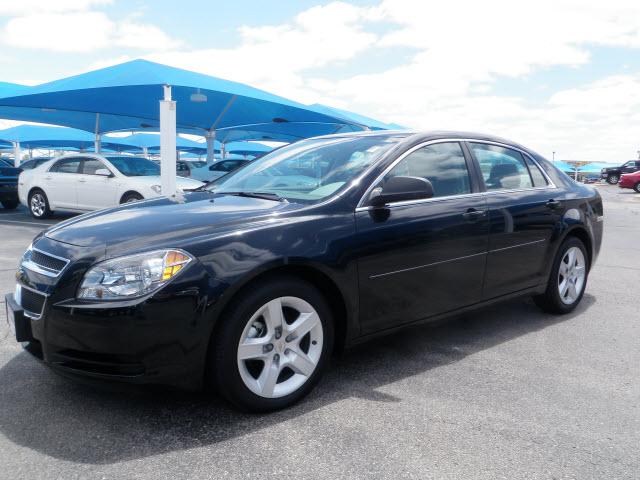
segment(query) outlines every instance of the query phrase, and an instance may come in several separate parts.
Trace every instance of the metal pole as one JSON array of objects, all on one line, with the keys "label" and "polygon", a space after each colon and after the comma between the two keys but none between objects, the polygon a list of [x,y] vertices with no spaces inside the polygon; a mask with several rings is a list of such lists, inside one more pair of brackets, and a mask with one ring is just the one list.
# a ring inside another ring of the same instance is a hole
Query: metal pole
[{"label": "metal pole", "polygon": [[143,154],[144,158],[149,158],[148,151],[148,147],[142,147]]},{"label": "metal pole", "polygon": [[97,153],[101,153],[101,145],[100,124],[100,114],[96,113],[95,131],[94,148],[94,152]]},{"label": "metal pole", "polygon": [[557,152],[553,151],[552,154],[552,161],[556,162],[555,161],[555,153]]},{"label": "metal pole", "polygon": [[221,160],[224,160],[226,156],[226,152],[225,145],[224,143],[221,143],[221,157],[220,155]]},{"label": "metal pole", "polygon": [[209,166],[214,162],[215,144],[215,140],[216,134],[215,130],[208,130],[205,136],[207,152],[206,157],[206,161]]},{"label": "metal pole", "polygon": [[20,143],[21,142],[18,141],[14,142],[14,166],[18,168],[21,162],[21,150]]},{"label": "metal pole", "polygon": [[176,192],[176,157],[177,153],[176,148],[176,102],[171,100],[171,85],[164,85],[164,100],[160,100],[160,144],[161,166],[161,191],[164,196],[174,196]]}]

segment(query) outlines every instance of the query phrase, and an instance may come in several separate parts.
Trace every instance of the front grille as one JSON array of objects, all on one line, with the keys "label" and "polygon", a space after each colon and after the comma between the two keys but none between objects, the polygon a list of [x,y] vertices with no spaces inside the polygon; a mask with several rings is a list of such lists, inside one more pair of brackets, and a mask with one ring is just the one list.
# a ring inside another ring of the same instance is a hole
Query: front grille
[{"label": "front grille", "polygon": [[34,249],[30,249],[25,252],[22,261],[22,266],[28,269],[48,276],[57,277],[69,262],[68,260],[48,254],[39,250]]},{"label": "front grille", "polygon": [[33,250],[31,256],[31,261],[42,267],[50,270],[59,272],[66,266],[67,262],[63,260],[53,257],[42,252],[37,250]]},{"label": "front grille", "polygon": [[42,312],[45,302],[46,296],[28,289],[22,288],[20,293],[21,299],[20,303],[23,309],[28,312],[39,316]]}]

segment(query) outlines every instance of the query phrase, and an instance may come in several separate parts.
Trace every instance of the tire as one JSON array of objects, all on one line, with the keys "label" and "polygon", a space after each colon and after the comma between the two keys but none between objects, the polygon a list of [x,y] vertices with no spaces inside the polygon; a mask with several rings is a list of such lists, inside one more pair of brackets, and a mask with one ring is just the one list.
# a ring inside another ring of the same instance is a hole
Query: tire
[{"label": "tire", "polygon": [[129,192],[122,196],[122,198],[120,204],[123,204],[141,200],[145,199],[144,198],[143,196],[136,192]]},{"label": "tire", "polygon": [[[574,310],[581,300],[585,292],[589,271],[589,258],[583,242],[576,237],[570,236],[562,244],[555,258],[545,293],[534,298],[535,303],[544,311],[559,314],[565,314]],[[575,255],[572,269],[571,265],[571,253]],[[573,290],[571,287],[573,282]]]},{"label": "tire", "polygon": [[5,200],[1,202],[0,202],[4,208],[8,210],[12,210],[17,208],[19,204],[19,200]]},{"label": "tire", "polygon": [[[280,276],[275,277],[241,293],[239,298],[233,300],[233,305],[221,319],[211,342],[207,380],[210,386],[230,402],[242,410],[254,412],[266,412],[288,407],[301,399],[309,393],[321,378],[333,348],[334,328],[331,310],[323,296],[313,285],[294,277]],[[306,320],[295,327],[296,323],[301,321],[301,313],[310,314],[305,316]],[[302,334],[296,336],[296,328],[302,328]],[[242,351],[247,358],[242,359]]]},{"label": "tire", "polygon": [[635,192],[640,193],[640,182],[639,182],[635,184],[633,189],[634,189]]},{"label": "tire", "polygon": [[51,211],[47,196],[43,191],[39,189],[35,189],[29,194],[28,203],[28,207],[31,214],[34,218],[39,219],[43,219],[47,218],[51,216],[53,212]]},{"label": "tire", "polygon": [[619,181],[619,176],[615,174],[611,175],[609,175],[606,180],[608,184],[614,185],[618,183]]}]

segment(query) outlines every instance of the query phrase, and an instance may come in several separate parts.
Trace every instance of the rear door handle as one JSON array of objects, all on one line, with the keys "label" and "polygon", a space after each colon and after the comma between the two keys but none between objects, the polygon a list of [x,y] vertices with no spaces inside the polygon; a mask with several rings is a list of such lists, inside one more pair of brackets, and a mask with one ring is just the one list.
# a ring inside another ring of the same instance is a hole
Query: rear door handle
[{"label": "rear door handle", "polygon": [[472,207],[472,208],[467,209],[467,211],[461,215],[469,222],[473,222],[477,221],[486,215],[486,211],[484,210],[479,210]]},{"label": "rear door handle", "polygon": [[554,199],[550,199],[550,200],[546,202],[546,206],[551,209],[554,210],[561,206],[561,202]]}]

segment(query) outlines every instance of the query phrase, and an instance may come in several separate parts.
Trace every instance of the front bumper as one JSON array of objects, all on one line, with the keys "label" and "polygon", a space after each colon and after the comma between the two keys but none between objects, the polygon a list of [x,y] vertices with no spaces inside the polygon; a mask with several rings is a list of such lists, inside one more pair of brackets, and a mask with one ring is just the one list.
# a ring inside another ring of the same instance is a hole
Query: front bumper
[{"label": "front bumper", "polygon": [[[89,260],[71,262],[59,277],[55,278],[21,267],[16,275],[20,293],[5,296],[8,320],[15,326],[16,338],[27,351],[49,366],[69,376],[79,376],[102,380],[139,384],[163,385],[193,390],[202,386],[209,342],[212,330],[212,315],[206,311],[206,296],[202,294],[208,286],[208,278],[200,264],[196,263],[186,270],[179,278],[151,296],[126,301],[91,303],[75,300],[75,291],[87,268],[102,256],[97,255]],[[78,258],[76,252],[83,250],[87,259],[86,249],[52,241],[44,236],[33,243],[51,254],[66,258]]]}]

